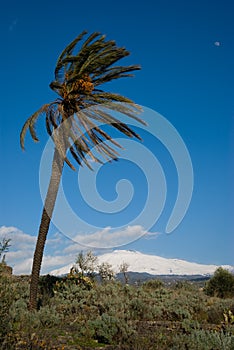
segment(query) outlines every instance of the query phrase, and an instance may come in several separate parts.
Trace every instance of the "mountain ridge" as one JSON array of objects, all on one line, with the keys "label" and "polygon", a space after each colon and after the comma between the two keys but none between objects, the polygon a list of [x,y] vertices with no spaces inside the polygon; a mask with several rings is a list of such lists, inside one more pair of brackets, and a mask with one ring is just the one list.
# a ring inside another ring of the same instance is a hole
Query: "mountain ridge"
[{"label": "mountain ridge", "polygon": [[[97,256],[98,260],[98,264],[106,262],[110,264],[115,273],[120,272],[120,265],[124,263],[128,264],[128,271],[130,272],[147,273],[154,276],[159,275],[186,275],[190,276],[195,275],[212,275],[218,267],[222,267],[230,271],[234,271],[234,267],[230,265],[225,265],[201,264],[180,259],[174,258],[165,258],[155,255],[145,254],[138,251],[128,250],[115,250],[110,253],[107,253]],[[55,276],[64,275],[69,273],[71,267],[76,264],[70,264],[57,269],[51,271],[50,274]]]}]

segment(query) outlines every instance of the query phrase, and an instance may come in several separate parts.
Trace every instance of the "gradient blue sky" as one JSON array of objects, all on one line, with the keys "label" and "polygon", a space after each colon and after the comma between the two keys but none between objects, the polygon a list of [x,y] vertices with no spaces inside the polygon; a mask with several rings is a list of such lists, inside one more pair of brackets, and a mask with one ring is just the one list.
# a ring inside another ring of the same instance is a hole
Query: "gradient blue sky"
[{"label": "gradient blue sky", "polygon": [[[14,0],[4,3],[0,14],[1,56],[1,83],[0,87],[1,101],[1,212],[0,225],[5,226],[1,234],[20,230],[22,237],[36,236],[42,208],[42,202],[39,191],[39,166],[41,155],[47,139],[43,122],[38,122],[38,131],[42,141],[35,145],[28,136],[26,142],[26,152],[22,152],[19,145],[19,134],[24,121],[45,102],[52,100],[55,96],[49,88],[56,60],[62,49],[85,28],[90,32],[97,31],[107,34],[107,38],[116,40],[117,44],[131,50],[131,56],[122,62],[128,64],[140,64],[142,68],[133,79],[120,80],[109,86],[112,90],[132,98],[137,103],[157,111],[169,120],[181,135],[190,153],[194,170],[194,189],[192,201],[184,220],[171,235],[163,234],[176,194],[176,172],[171,160],[163,146],[147,134],[143,135],[145,144],[156,154],[165,172],[168,185],[168,196],[162,216],[151,231],[163,233],[150,239],[142,238],[124,248],[167,257],[175,257],[201,263],[234,264],[233,213],[233,170],[234,64],[234,3],[230,0],[199,1],[146,0],[140,4],[121,0],[117,2],[99,1],[19,1]],[[126,216],[98,215],[94,211],[90,214],[79,198],[77,188],[77,174],[65,169],[63,184],[72,206],[78,207],[83,216],[91,217],[97,225],[114,227],[118,220],[128,221],[128,217],[139,211],[139,203],[145,199],[144,175],[137,169],[133,170],[123,161],[103,167],[103,176],[98,181],[98,188],[106,200],[113,199],[116,180],[129,174],[134,174],[130,179],[138,190]],[[46,252],[47,256],[55,256],[60,250],[59,246],[53,252],[53,244],[48,244]],[[52,225],[49,239],[58,236],[56,227]],[[12,252],[20,247],[12,244]],[[9,255],[10,263],[14,258]],[[65,238],[60,244],[64,246]]]}]

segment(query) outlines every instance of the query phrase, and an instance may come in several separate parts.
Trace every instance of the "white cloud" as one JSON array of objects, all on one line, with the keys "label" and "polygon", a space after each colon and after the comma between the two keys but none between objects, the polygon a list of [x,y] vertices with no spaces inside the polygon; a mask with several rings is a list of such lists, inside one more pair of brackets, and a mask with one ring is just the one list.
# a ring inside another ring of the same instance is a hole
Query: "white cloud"
[{"label": "white cloud", "polygon": [[14,227],[9,227],[4,226],[0,227],[0,236],[1,238],[6,236],[10,233],[17,231],[18,229]]},{"label": "white cloud", "polygon": [[161,233],[162,232],[146,232],[144,236],[144,238],[148,240],[153,239],[157,239],[158,237]]},{"label": "white cloud", "polygon": [[17,264],[10,264],[10,261],[7,260],[8,264],[13,267],[13,274],[19,275],[30,274],[32,265],[32,256],[31,258],[23,259],[17,262]]},{"label": "white cloud", "polygon": [[[2,226],[0,229],[0,241],[4,238],[11,239],[9,252],[6,253],[6,261],[9,265],[13,267],[13,274],[29,274],[31,270],[32,264],[33,255],[35,247],[36,241],[36,236],[33,236],[22,231],[15,227],[10,227]],[[62,264],[66,264],[69,259],[69,255],[63,255],[63,249],[61,249],[55,253],[55,248],[60,247],[65,248],[63,247],[67,245],[63,243],[64,237],[56,232],[52,237],[47,239],[45,253],[42,264],[42,268],[44,273],[48,273],[50,267]],[[52,250],[56,255],[52,256],[46,252],[48,250]]]},{"label": "white cloud", "polygon": [[0,241],[4,238],[11,239],[10,244],[11,245],[8,253],[6,253],[6,261],[9,265],[13,267],[13,273],[20,274],[24,274],[29,273],[31,268],[31,264],[34,248],[36,241],[36,237],[31,235],[27,234],[15,227],[10,227],[2,226],[0,229]]},{"label": "white cloud", "polygon": [[[9,238],[11,239],[9,252],[6,253],[6,260],[7,264],[13,267],[13,273],[18,275],[21,274],[30,274],[31,272],[33,256],[37,237],[26,233],[19,229],[15,227],[10,227],[2,226],[0,229],[0,241],[4,238],[8,239]],[[46,242],[46,246],[43,258],[42,265],[42,274],[46,274],[53,268],[62,266],[66,264],[75,262],[75,258],[79,251],[82,250],[82,247],[68,239],[60,233],[56,232],[56,233],[48,237]]]},{"label": "white cloud", "polygon": [[69,255],[51,256],[46,255],[43,257],[42,268],[42,274],[46,274],[47,273],[53,269],[59,267],[69,264],[71,264],[75,263],[74,255]]},{"label": "white cloud", "polygon": [[71,244],[64,248],[64,253],[73,253],[78,254],[78,252],[82,251],[80,250],[84,251],[88,250],[91,248],[84,246],[83,246],[75,242],[72,242]]},{"label": "white cloud", "polygon": [[73,239],[78,242],[82,245],[91,247],[96,248],[112,248],[116,247],[130,243],[134,241],[145,234],[147,234],[143,227],[139,225],[129,226],[124,229],[117,231],[112,231],[112,227],[107,227],[102,230],[89,234],[79,234]]},{"label": "white cloud", "polygon": [[5,238],[9,238],[13,241],[11,241],[11,245],[18,244],[16,245],[21,245],[21,244],[25,245],[30,245],[35,244],[36,240],[36,236],[34,236],[27,234],[15,227],[9,227],[3,226],[1,227],[0,228],[0,239]]},{"label": "white cloud", "polygon": [[32,252],[36,242],[36,237],[31,235],[27,234],[15,227],[9,227],[4,226],[0,227],[0,241],[4,238],[9,239],[11,239],[10,244],[10,250],[7,254],[8,258],[10,256],[14,257],[27,256]]}]

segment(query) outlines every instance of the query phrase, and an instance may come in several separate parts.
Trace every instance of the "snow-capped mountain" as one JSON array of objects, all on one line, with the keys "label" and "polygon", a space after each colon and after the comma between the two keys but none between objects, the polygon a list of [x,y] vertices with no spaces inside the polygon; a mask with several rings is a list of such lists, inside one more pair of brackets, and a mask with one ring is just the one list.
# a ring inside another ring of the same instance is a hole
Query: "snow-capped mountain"
[{"label": "snow-capped mountain", "polygon": [[[137,251],[125,250],[115,250],[115,251],[98,256],[98,264],[105,262],[109,263],[112,267],[115,273],[118,273],[120,270],[120,266],[123,262],[128,264],[128,271],[142,273],[147,273],[153,275],[212,275],[219,266],[215,265],[205,265],[178,259],[169,259],[153,255],[144,254]],[[73,265],[68,265],[58,269],[50,272],[51,275],[63,275],[68,273]],[[222,265],[222,267],[231,271],[232,271],[234,267],[229,265]]]}]

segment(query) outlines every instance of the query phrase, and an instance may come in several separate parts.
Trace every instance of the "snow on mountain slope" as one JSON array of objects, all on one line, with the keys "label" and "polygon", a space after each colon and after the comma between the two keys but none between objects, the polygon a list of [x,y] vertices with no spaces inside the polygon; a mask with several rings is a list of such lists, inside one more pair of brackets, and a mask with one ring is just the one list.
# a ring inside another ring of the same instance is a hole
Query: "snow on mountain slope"
[{"label": "snow on mountain slope", "polygon": [[[123,262],[129,264],[128,271],[132,272],[147,273],[153,275],[212,275],[218,267],[217,265],[207,265],[190,262],[184,260],[176,259],[169,259],[157,256],[145,254],[136,251],[124,250],[115,250],[115,251],[98,256],[98,263],[100,264],[104,262],[107,262],[112,265],[113,270],[117,273],[119,272],[119,267]],[[51,275],[61,275],[66,274],[69,272],[72,265],[68,265],[58,269],[50,272]],[[233,266],[225,265],[221,266],[229,270],[233,270]]]}]

